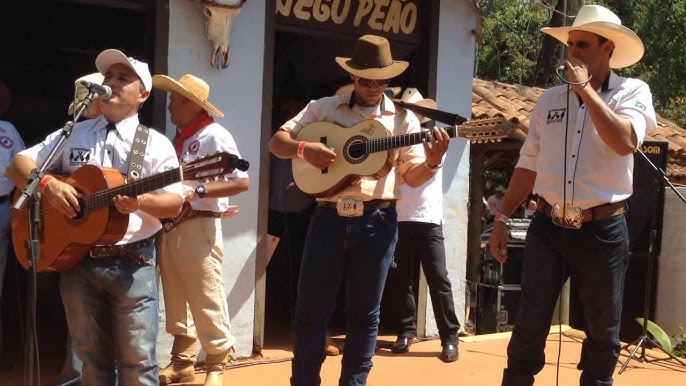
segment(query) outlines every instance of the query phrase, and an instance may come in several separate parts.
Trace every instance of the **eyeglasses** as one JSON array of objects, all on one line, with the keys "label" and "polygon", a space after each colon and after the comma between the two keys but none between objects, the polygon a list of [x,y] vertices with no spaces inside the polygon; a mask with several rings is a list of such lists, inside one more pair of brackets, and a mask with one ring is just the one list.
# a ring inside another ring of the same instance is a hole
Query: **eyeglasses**
[{"label": "eyeglasses", "polygon": [[354,81],[355,80],[362,86],[370,88],[375,87],[385,87],[389,84],[390,80],[391,79],[375,80],[371,80],[359,77],[354,77]]}]

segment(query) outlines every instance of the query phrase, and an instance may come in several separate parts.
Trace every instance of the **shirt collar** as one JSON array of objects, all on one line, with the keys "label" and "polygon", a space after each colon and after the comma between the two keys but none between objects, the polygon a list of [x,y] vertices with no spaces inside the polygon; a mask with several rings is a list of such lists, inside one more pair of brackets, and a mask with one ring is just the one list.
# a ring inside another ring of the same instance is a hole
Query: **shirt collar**
[{"label": "shirt collar", "polygon": [[[384,93],[380,102],[378,106],[380,111],[381,111],[381,115],[395,115],[396,111],[395,105],[391,99]],[[351,93],[344,94],[338,95],[339,99],[339,107],[344,105],[351,109],[356,105]]]}]

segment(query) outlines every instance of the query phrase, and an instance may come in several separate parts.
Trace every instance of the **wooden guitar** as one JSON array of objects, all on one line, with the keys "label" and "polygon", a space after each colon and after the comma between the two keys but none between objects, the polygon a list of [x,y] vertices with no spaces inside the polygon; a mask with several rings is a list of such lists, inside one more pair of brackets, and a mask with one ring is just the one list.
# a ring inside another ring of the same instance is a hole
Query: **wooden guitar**
[{"label": "wooden guitar", "polygon": [[[361,176],[380,178],[386,175],[391,169],[393,160],[388,158],[392,155],[389,150],[421,143],[431,131],[428,130],[390,137],[384,125],[375,120],[365,120],[349,128],[345,128],[331,122],[314,122],[303,127],[296,136],[298,141],[319,142],[329,146],[337,155],[336,160],[325,169],[320,170],[302,158],[292,158],[292,169],[295,184],[304,192],[319,197],[329,196],[336,193]],[[503,123],[497,118],[466,121],[462,125],[445,128],[451,138],[459,136],[474,142],[482,142],[499,141],[508,136],[505,130],[496,128],[496,125]]]},{"label": "wooden guitar", "polygon": [[[46,199],[41,198],[40,205],[41,228],[39,232],[40,256],[36,264],[36,271],[65,271],[76,265],[90,250],[94,245],[111,245],[122,239],[127,230],[129,215],[120,212],[113,206],[113,198],[117,195],[133,197],[156,190],[183,180],[196,180],[207,181],[228,175],[236,168],[247,168],[247,162],[227,153],[219,153],[197,159],[180,167],[134,181],[126,184],[120,171],[91,165],[84,165],[67,177],[54,176],[77,189],[82,195],[79,199],[80,211],[74,219],[66,217],[51,206]],[[11,225],[13,244],[18,261],[26,269],[30,268],[31,258],[25,244],[29,237],[29,226],[28,209],[31,204],[26,204],[21,210],[11,212]],[[16,191],[15,199],[22,192]]]}]

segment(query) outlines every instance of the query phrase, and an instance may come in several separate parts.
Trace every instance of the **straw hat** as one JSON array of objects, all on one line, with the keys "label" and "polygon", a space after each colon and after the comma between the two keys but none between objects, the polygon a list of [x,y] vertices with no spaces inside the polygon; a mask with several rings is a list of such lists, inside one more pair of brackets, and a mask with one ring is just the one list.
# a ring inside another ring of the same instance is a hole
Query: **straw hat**
[{"label": "straw hat", "polygon": [[644,53],[644,46],[641,40],[633,31],[626,27],[621,25],[621,21],[618,16],[608,9],[598,5],[586,5],[581,7],[576,17],[572,26],[562,27],[546,27],[541,29],[541,31],[557,39],[566,45],[569,32],[577,30],[590,32],[602,36],[607,39],[613,41],[615,48],[609,63],[611,68],[621,68],[629,66],[639,61],[642,57]]},{"label": "straw hat", "polygon": [[[434,100],[430,99],[423,98],[420,92],[415,88],[406,88],[402,95],[400,100],[404,102],[432,109],[437,109],[437,104]],[[423,116],[419,114],[415,113],[419,119],[421,123],[429,122],[431,119]]]},{"label": "straw hat", "polygon": [[95,64],[99,72],[103,75],[107,72],[112,65],[117,64],[124,64],[133,70],[137,75],[141,81],[146,91],[150,91],[152,87],[151,75],[147,63],[140,61],[131,57],[127,57],[123,52],[115,49],[108,49],[103,51],[96,57]]},{"label": "straw hat", "polygon": [[344,70],[353,75],[363,78],[373,80],[382,80],[394,78],[406,70],[409,65],[407,61],[397,61],[393,60],[391,55],[390,44],[386,38],[374,35],[364,35],[358,39],[352,57],[336,57],[335,60]]},{"label": "straw hat", "polygon": [[[89,91],[84,85],[79,82],[83,81],[87,81],[92,84],[96,84],[101,85],[104,79],[104,77],[101,73],[97,72],[90,74],[86,75],[79,78],[74,82],[75,88],[74,98],[68,108],[68,114],[73,115],[75,110],[78,110],[81,106]],[[94,100],[100,97],[96,94],[93,98]]]},{"label": "straw hat", "polygon": [[[354,89],[354,83],[350,83],[339,87],[336,91],[335,95],[347,94],[352,92]],[[402,89],[401,87],[388,87],[383,91],[388,97],[392,98],[396,98],[400,93]]]},{"label": "straw hat", "polygon": [[177,81],[172,78],[165,75],[156,75],[152,77],[153,86],[165,91],[178,93],[192,101],[197,105],[210,112],[221,119],[224,115],[218,108],[208,101],[210,88],[208,84],[200,78],[190,74],[185,74]]}]

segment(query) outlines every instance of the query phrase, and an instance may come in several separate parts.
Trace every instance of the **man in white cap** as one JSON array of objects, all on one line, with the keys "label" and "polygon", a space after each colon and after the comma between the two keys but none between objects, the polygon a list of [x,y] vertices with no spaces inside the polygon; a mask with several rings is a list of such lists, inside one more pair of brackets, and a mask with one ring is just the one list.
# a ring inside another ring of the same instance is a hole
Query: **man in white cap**
[{"label": "man in white cap", "polygon": [[[416,188],[404,184],[400,185],[401,197],[397,202],[398,224],[398,240],[394,256],[395,268],[389,271],[385,299],[401,312],[398,316],[397,337],[391,348],[392,353],[400,354],[408,352],[416,336],[417,324],[416,290],[418,286],[420,264],[426,277],[442,348],[440,358],[446,363],[455,361],[459,358],[458,343],[458,333],[460,326],[455,310],[451,284],[446,266],[446,257],[443,232],[443,205],[442,172],[440,164],[431,178]],[[437,108],[436,102],[422,97],[421,93],[415,88],[406,88],[401,97],[402,101],[433,109]],[[417,115],[421,123],[429,122],[429,118]]]},{"label": "man in white cap", "polygon": [[[222,268],[224,253],[221,220],[225,212],[233,210],[229,207],[229,197],[248,190],[249,180],[246,172],[236,169],[227,179],[200,184],[196,182],[184,182],[185,199],[187,208],[182,215],[185,220],[179,221],[162,236],[160,266],[166,310],[166,331],[174,336],[170,364],[158,374],[160,385],[193,381],[195,372],[194,365],[197,352],[196,342],[198,338],[207,356],[205,361],[207,373],[204,385],[223,385],[223,370],[228,358],[229,352],[236,340],[231,331]],[[186,73],[178,81],[164,75],[154,75],[153,86],[170,93],[168,109],[173,123],[178,127],[174,142],[179,160],[185,162],[218,152],[226,152],[241,157],[233,136],[211,116],[223,117],[223,113],[209,101],[210,86],[202,79]]]},{"label": "man in white cap", "polygon": [[[154,236],[162,227],[159,219],[179,215],[183,201],[183,192],[180,182],[167,187],[133,197],[118,195],[112,199],[115,209],[128,217],[126,231],[121,240],[104,245],[97,245],[72,269],[62,273],[60,287],[69,329],[78,356],[83,362],[82,384],[87,385],[158,385],[158,366],[156,358],[156,340],[158,332],[158,303]],[[128,57],[118,50],[108,49],[98,55],[95,62],[96,68],[104,77],[103,84],[113,89],[111,98],[102,101],[102,116],[75,124],[69,143],[52,167],[53,172],[70,174],[87,164],[116,169],[126,175],[129,168],[129,158],[136,133],[148,129],[139,125],[138,110],[149,96],[152,85],[151,75],[146,63]],[[147,143],[138,173],[141,178],[179,166],[173,146],[165,136],[152,129],[143,138]],[[69,218],[75,218],[81,209],[80,193],[71,185],[47,175],[41,180],[40,189],[50,208]],[[42,143],[20,153],[7,168],[8,175],[22,188],[30,174],[37,166],[45,161],[61,134],[59,130],[49,135]]]},{"label": "man in white cap", "polygon": [[[408,146],[388,154],[393,166],[387,175],[378,177],[361,176],[339,191],[320,197],[311,221],[302,260],[294,325],[294,353],[291,382],[292,386],[312,386],[321,384],[320,371],[325,355],[324,351],[328,319],[334,309],[337,293],[345,278],[346,339],[339,385],[364,386],[371,368],[378,330],[380,301],[397,238],[397,218],[395,202],[400,196],[399,186],[403,181],[417,187],[432,177],[449,145],[449,137],[445,130],[434,129],[424,147]],[[316,121],[328,121],[346,129],[368,118],[384,124],[388,135],[400,135],[419,131],[419,121],[413,113],[395,107],[384,91],[390,80],[399,75],[408,67],[408,62],[393,60],[388,39],[373,35],[363,35],[358,40],[351,58],[337,57],[336,61],[349,75],[354,84],[353,92],[320,99],[309,103],[297,116],[285,123],[270,141],[270,152],[281,158],[302,158],[314,167],[324,169],[336,161],[337,153],[322,142],[296,141],[297,134],[304,126]]]},{"label": "man in white cap", "polygon": [[534,385],[534,375],[543,368],[545,361],[544,349],[554,308],[563,284],[569,276],[576,283],[585,316],[587,337],[582,344],[580,386],[611,385],[620,349],[619,334],[625,274],[629,260],[629,238],[625,220],[626,200],[632,193],[633,153],[656,127],[656,120],[649,87],[640,80],[620,77],[611,69],[629,66],[640,60],[644,51],[640,37],[624,26],[614,13],[599,5],[586,5],[581,8],[572,26],[541,30],[568,45],[568,57],[564,64],[569,85],[558,86],[544,92],[532,113],[528,136],[520,152],[520,157],[510,182],[500,213],[496,216],[490,240],[491,253],[501,262],[506,261],[508,218],[527,197],[531,190],[540,197],[528,231],[522,274],[522,289],[518,317],[508,348],[508,363],[503,376],[502,386]]}]

